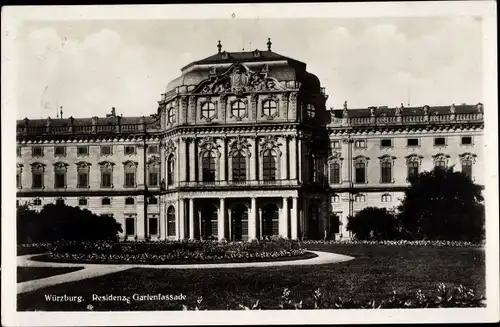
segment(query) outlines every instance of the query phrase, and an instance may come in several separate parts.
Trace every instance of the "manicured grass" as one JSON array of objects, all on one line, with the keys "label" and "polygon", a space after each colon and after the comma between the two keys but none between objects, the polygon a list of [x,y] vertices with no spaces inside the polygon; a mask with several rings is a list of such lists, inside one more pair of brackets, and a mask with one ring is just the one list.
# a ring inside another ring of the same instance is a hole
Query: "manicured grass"
[{"label": "manicured grass", "polygon": [[[461,284],[475,290],[477,294],[485,294],[485,271],[484,250],[479,248],[423,247],[409,247],[370,245],[311,245],[308,249],[326,251],[354,256],[354,260],[333,264],[310,266],[296,266],[265,268],[182,270],[148,269],[134,269],[86,280],[58,285],[24,294],[18,295],[18,310],[44,310],[49,311],[86,310],[87,304],[92,304],[95,310],[179,310],[182,302],[168,301],[133,301],[129,304],[123,301],[105,302],[92,301],[92,295],[126,295],[130,297],[134,294],[177,294],[182,293],[187,296],[187,303],[191,308],[199,296],[204,296],[200,309],[237,309],[239,304],[248,306],[258,298],[263,309],[269,308],[276,309],[284,288],[290,288],[292,297],[310,302],[314,288],[321,288],[324,297],[323,304],[330,309],[336,296],[349,297],[361,300],[384,300],[391,296],[393,289],[400,293],[414,293],[420,289],[424,292],[435,292],[439,283],[457,286]],[[81,295],[86,300],[82,303],[55,302],[45,302],[44,294],[69,295]]]},{"label": "manicured grass", "polygon": [[195,264],[210,264],[231,263],[254,262],[290,261],[293,260],[310,259],[318,256],[312,252],[307,252],[302,255],[271,258],[273,257],[263,258],[228,259],[210,260],[174,260],[158,262],[154,261],[116,260],[81,260],[77,261],[73,260],[66,260],[62,259],[56,260],[51,258],[46,255],[42,255],[30,258],[32,260],[36,261],[49,262],[72,263],[81,263],[104,264],[144,264],[157,265],[172,264],[176,265]]},{"label": "manicured grass", "polygon": [[83,269],[83,267],[17,267],[17,281],[18,283],[32,280],[44,278],[57,275],[63,274]]}]

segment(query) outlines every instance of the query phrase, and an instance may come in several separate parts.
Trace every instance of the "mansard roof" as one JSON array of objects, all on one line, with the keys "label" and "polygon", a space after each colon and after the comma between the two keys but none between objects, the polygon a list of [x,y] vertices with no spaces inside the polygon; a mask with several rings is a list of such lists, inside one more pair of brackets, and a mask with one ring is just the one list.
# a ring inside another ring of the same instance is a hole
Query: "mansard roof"
[{"label": "mansard roof", "polygon": [[[112,117],[97,117],[97,125],[115,125],[118,119],[119,119],[121,125],[127,124],[128,125],[137,125],[142,123],[142,117],[110,116]],[[69,126],[71,123],[70,118],[50,118],[50,126],[55,127],[60,127]],[[28,119],[27,122],[28,123],[27,127],[47,127],[48,118],[46,119]],[[93,118],[73,118],[73,126],[91,126]],[[144,124],[150,124],[154,122],[156,118],[149,116],[144,116]],[[26,127],[26,118],[21,120],[17,120],[17,127]]]},{"label": "mansard roof", "polygon": [[[374,107],[374,117],[395,117],[397,109],[401,109],[401,116],[417,116],[424,115],[425,110],[423,106],[419,107],[390,107],[392,108],[384,107]],[[478,105],[482,105],[481,103],[472,105],[466,104],[455,105],[455,114],[461,114],[478,113]],[[352,118],[371,117],[371,108],[362,108],[360,109],[347,109],[348,117]],[[447,106],[428,106],[428,115],[445,115],[450,114],[451,105]],[[343,118],[343,109],[335,109],[331,111],[334,118]]]}]

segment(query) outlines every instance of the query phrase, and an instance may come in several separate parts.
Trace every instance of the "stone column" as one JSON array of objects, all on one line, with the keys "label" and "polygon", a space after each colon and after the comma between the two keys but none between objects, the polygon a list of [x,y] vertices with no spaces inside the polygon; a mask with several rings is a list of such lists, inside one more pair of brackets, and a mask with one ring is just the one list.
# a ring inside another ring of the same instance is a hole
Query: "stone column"
[{"label": "stone column", "polygon": [[228,241],[231,241],[232,239],[232,218],[231,209],[229,208],[227,209],[228,225]]},{"label": "stone column", "polygon": [[179,188],[181,180],[180,175],[180,170],[183,169],[182,165],[183,161],[181,157],[181,140],[180,136],[177,140],[176,156],[176,160],[175,165],[176,165],[175,169],[174,180],[174,184],[176,184]]},{"label": "stone column", "polygon": [[220,198],[220,207],[218,221],[218,239],[221,240],[225,238],[225,215],[226,211],[225,206],[225,200],[224,198]]},{"label": "stone column", "polygon": [[184,199],[179,199],[178,208],[178,213],[179,213],[177,217],[178,227],[178,231],[177,240],[181,240],[185,238],[185,228],[184,224],[185,212],[185,203]]},{"label": "stone column", "polygon": [[302,182],[302,167],[302,141],[300,137],[298,137],[296,138],[297,146],[297,150],[298,168],[298,180]]},{"label": "stone column", "polygon": [[257,139],[256,137],[252,137],[251,139],[250,137],[251,143],[251,148],[250,167],[250,180],[254,181],[257,180],[257,158],[258,154],[257,149]]},{"label": "stone column", "polygon": [[199,239],[201,239],[203,234],[202,233],[202,214],[201,210],[198,210],[198,230],[199,236],[198,234]]},{"label": "stone column", "polygon": [[298,237],[298,206],[298,198],[294,196],[293,198],[292,196],[292,207],[290,211],[291,231],[291,239],[297,239]]},{"label": "stone column", "polygon": [[195,171],[196,166],[196,162],[195,145],[196,140],[195,138],[191,138],[189,145],[189,161],[188,163],[190,171],[189,177],[190,177],[189,181],[194,182],[196,179],[196,169]]},{"label": "stone column", "polygon": [[190,240],[194,240],[194,200],[195,199],[191,198],[189,200],[189,238]]},{"label": "stone column", "polygon": [[179,160],[180,164],[179,171],[179,176],[180,182],[185,182],[186,180],[186,170],[189,165],[189,164],[186,159],[187,159],[186,152],[186,139],[182,136],[179,140],[179,149],[180,147],[179,156]]},{"label": "stone column", "polygon": [[279,232],[280,236],[284,238],[288,238],[288,197],[283,197],[283,203],[281,215],[279,225]]},{"label": "stone column", "polygon": [[297,178],[297,145],[296,136],[294,135],[288,140],[289,144],[289,153],[290,161],[289,159],[290,165],[290,179],[292,180],[296,180]]},{"label": "stone column", "polygon": [[164,196],[159,195],[159,199],[160,207],[159,224],[158,228],[159,232],[159,239],[164,240],[166,239],[166,206]]},{"label": "stone column", "polygon": [[251,201],[251,211],[248,218],[248,240],[250,241],[256,239],[256,214],[258,209],[257,208],[256,198],[252,196]]},{"label": "stone column", "polygon": [[284,141],[282,145],[283,151],[282,150],[282,155],[280,159],[281,161],[281,178],[282,180],[286,180],[287,179],[288,171],[288,158],[289,154],[288,153],[288,149],[287,142],[288,136],[284,136]]},{"label": "stone column", "polygon": [[260,208],[258,209],[259,215],[259,223],[258,221],[259,227],[259,239],[261,239],[262,241],[263,233],[263,226],[262,213],[262,209]]},{"label": "stone column", "polygon": [[220,168],[220,172],[219,177],[220,175],[220,181],[222,181],[224,183],[226,180],[226,139],[227,138],[223,137],[221,139],[221,149]]}]

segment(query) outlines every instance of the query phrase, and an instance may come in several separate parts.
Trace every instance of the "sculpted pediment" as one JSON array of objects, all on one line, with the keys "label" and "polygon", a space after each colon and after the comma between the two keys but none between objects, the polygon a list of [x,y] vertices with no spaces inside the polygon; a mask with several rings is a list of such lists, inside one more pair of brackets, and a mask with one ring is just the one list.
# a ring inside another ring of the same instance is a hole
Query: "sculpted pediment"
[{"label": "sculpted pediment", "polygon": [[274,78],[268,76],[268,68],[263,69],[259,72],[255,72],[251,70],[246,66],[242,64],[235,64],[222,74],[214,74],[213,70],[211,71],[210,78],[202,82],[194,89],[194,93],[212,94],[229,93],[240,94],[244,92],[273,91],[283,91],[288,89]]}]

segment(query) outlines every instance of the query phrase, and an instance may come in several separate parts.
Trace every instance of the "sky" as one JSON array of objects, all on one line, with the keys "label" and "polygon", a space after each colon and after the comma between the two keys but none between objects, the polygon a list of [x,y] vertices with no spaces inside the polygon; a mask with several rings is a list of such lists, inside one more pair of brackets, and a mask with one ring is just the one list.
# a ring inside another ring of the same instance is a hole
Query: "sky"
[{"label": "sky", "polygon": [[18,46],[17,119],[55,117],[58,107],[62,105],[65,117],[105,116],[115,106],[117,113],[126,116],[149,115],[157,111],[157,103],[169,81],[179,76],[181,68],[189,63],[216,54],[219,39],[227,52],[244,50],[266,49],[267,38],[271,38],[273,51],[306,63],[308,71],[318,76],[329,97],[326,107],[339,109],[346,100],[349,108],[365,108],[370,106],[429,105],[474,104],[483,101],[482,77],[482,32],[481,19],[470,16],[456,17],[440,17],[250,19],[156,20],[102,20],[26,21],[20,27],[16,42]]}]

